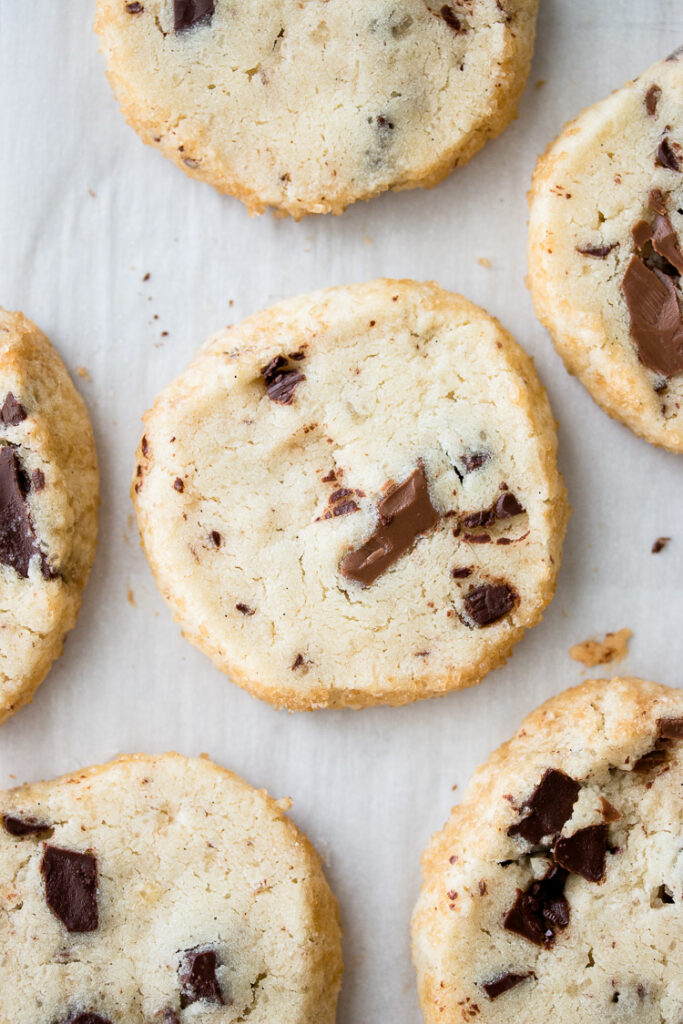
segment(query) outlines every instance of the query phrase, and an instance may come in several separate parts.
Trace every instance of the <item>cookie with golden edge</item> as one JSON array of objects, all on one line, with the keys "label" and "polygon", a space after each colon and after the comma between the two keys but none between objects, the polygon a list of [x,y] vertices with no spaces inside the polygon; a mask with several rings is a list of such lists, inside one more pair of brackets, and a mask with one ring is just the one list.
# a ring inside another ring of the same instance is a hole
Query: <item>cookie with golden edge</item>
[{"label": "cookie with golden edge", "polygon": [[632,678],[590,681],[554,697],[526,718],[515,735],[479,768],[442,832],[433,837],[422,859],[424,881],[412,922],[413,954],[425,1024],[451,1024],[475,1020],[484,1024],[517,1024],[520,1020],[571,1021],[577,1024],[619,1024],[627,1019],[675,1024],[683,1018],[683,985],[678,954],[683,936],[683,858],[680,839],[683,828],[683,691]]},{"label": "cookie with golden edge", "polygon": [[432,284],[383,280],[331,289],[284,302],[214,336],[186,371],[162,392],[145,420],[132,489],[143,546],[161,591],[186,635],[237,683],[276,706],[297,709],[407,703],[474,684],[505,660],[525,629],[536,624],[554,591],[568,511],[556,460],[556,435],[550,408],[530,360],[504,329],[479,307]]},{"label": "cookie with golden edge", "polygon": [[0,723],[29,701],[55,659],[62,651],[66,633],[74,626],[96,547],[98,491],[97,460],[91,424],[85,405],[72,383],[65,366],[45,335],[20,313],[0,312]]}]

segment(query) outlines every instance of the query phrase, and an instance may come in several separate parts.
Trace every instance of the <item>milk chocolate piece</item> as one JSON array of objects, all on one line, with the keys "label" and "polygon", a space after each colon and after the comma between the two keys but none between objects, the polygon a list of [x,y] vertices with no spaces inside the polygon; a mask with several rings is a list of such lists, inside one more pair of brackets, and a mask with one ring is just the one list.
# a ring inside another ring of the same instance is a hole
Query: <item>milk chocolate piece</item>
[{"label": "milk chocolate piece", "polygon": [[548,769],[524,806],[524,810],[528,811],[525,818],[508,829],[508,836],[519,835],[533,845],[539,843],[544,837],[557,835],[571,815],[580,791],[580,784],[562,771],[555,769]]},{"label": "milk chocolate piece", "polygon": [[676,172],[680,172],[681,168],[680,158],[667,136],[665,136],[660,143],[657,150],[656,163],[661,166]]},{"label": "milk chocolate piece", "polygon": [[44,879],[46,900],[51,910],[62,922],[69,932],[88,932],[96,930],[98,926],[97,885],[97,860],[93,855],[47,845],[41,863],[41,872]]},{"label": "milk chocolate piece", "polygon": [[607,824],[597,824],[579,830],[569,837],[560,837],[555,845],[553,855],[557,864],[574,874],[577,874],[589,881],[598,882],[604,879],[607,844]]},{"label": "milk chocolate piece", "polygon": [[431,529],[438,523],[439,516],[431,503],[424,466],[420,460],[416,470],[404,481],[378,503],[379,526],[368,540],[358,549],[347,554],[340,563],[341,574],[366,586],[370,585],[412,547],[417,538]]},{"label": "milk chocolate piece", "polygon": [[683,315],[672,279],[657,269],[649,269],[639,255],[633,255],[623,280],[622,288],[631,319],[631,331],[641,362],[650,369],[666,378],[683,372]]},{"label": "milk chocolate piece", "polygon": [[216,974],[216,969],[218,965],[216,953],[212,950],[203,950],[193,949],[185,951],[182,964],[179,971],[179,979],[181,988],[180,1007],[184,1008],[195,1002],[202,1000],[224,1005],[224,1000]]},{"label": "milk chocolate piece", "polygon": [[617,247],[619,243],[613,243],[598,246],[588,245],[577,247],[577,251],[581,254],[596,259],[605,259],[613,249]]},{"label": "milk chocolate piece", "polygon": [[210,21],[214,13],[215,7],[214,0],[174,0],[174,29],[176,33],[186,30],[206,20]]}]

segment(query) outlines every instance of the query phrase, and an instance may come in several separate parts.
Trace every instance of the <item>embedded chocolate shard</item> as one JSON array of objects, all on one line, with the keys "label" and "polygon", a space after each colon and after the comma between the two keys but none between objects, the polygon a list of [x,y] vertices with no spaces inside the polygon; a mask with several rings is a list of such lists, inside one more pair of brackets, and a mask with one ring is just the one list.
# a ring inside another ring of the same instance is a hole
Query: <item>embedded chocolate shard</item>
[{"label": "embedded chocolate shard", "polygon": [[0,449],[0,563],[13,569],[23,578],[28,578],[31,559],[36,555],[40,556],[43,576],[47,579],[53,578],[55,574],[50,567],[44,554],[40,551],[27,503],[27,498],[30,488],[30,480],[15,449],[10,446],[5,446]]},{"label": "embedded chocolate shard", "polygon": [[174,29],[176,33],[186,30],[204,21],[210,21],[214,13],[215,7],[214,0],[174,0]]},{"label": "embedded chocolate shard", "polygon": [[647,244],[652,239],[653,229],[651,225],[645,220],[639,220],[634,226],[631,232],[635,247],[641,254]]},{"label": "embedded chocolate shard", "polygon": [[480,468],[488,462],[491,456],[488,452],[483,451],[481,452],[468,453],[461,456],[461,461],[468,473]]},{"label": "embedded chocolate shard", "polygon": [[649,116],[655,116],[660,98],[662,90],[657,84],[652,84],[645,95],[645,106]]},{"label": "embedded chocolate shard", "polygon": [[82,853],[48,845],[45,849],[40,868],[44,880],[46,901],[50,909],[62,922],[69,932],[88,932],[96,930],[98,926],[97,883],[97,862],[95,856],[89,853]]},{"label": "embedded chocolate shard", "polygon": [[15,426],[27,418],[27,412],[10,391],[7,395],[0,411],[0,419],[6,426]]},{"label": "embedded chocolate shard", "polygon": [[467,528],[487,527],[493,524],[496,517],[494,509],[490,508],[477,511],[463,516],[462,521],[462,525]]},{"label": "embedded chocolate shard", "polygon": [[24,837],[29,835],[36,836],[44,835],[52,832],[52,825],[32,817],[19,817],[9,814],[5,814],[2,819],[2,823],[4,828],[7,833],[16,838]]},{"label": "embedded chocolate shard", "polygon": [[603,817],[606,822],[611,823],[621,820],[623,816],[620,811],[616,808],[604,797],[600,795],[600,807]]},{"label": "embedded chocolate shard", "polygon": [[683,315],[674,285],[670,277],[658,270],[648,268],[638,255],[633,254],[622,283],[622,289],[630,315],[631,333],[636,345],[640,361],[650,369],[664,377],[670,377],[683,371]]},{"label": "embedded chocolate shard", "polygon": [[447,5],[443,5],[440,9],[439,14],[440,18],[457,34],[462,34],[466,32],[466,28],[451,6]]},{"label": "embedded chocolate shard", "polygon": [[683,717],[675,718],[662,718],[658,720],[658,738],[661,740],[683,740]]},{"label": "embedded chocolate shard", "polygon": [[500,520],[514,517],[525,512],[524,508],[512,492],[508,491],[500,496],[495,505],[495,510],[496,518]]},{"label": "embedded chocolate shard", "polygon": [[554,944],[556,931],[565,929],[569,923],[570,915],[569,904],[563,892],[568,873],[562,868],[553,865],[542,879],[532,882],[526,891],[518,890],[516,900],[503,921],[505,929],[521,936],[536,945],[549,947]]},{"label": "embedded chocolate shard", "polygon": [[653,226],[652,245],[655,251],[667,261],[679,274],[683,274],[683,254],[678,236],[667,214],[656,213]]},{"label": "embedded chocolate shard", "polygon": [[340,564],[340,573],[346,578],[354,580],[365,586],[369,586],[411,548],[418,538],[436,526],[440,518],[431,502],[424,465],[421,460],[412,474],[378,503],[379,526],[372,535],[360,548],[345,555]]},{"label": "embedded chocolate shard", "polygon": [[649,194],[648,199],[648,205],[654,212],[665,216],[667,212],[665,200],[661,190],[657,189],[652,189]]},{"label": "embedded chocolate shard", "polygon": [[604,879],[608,835],[606,824],[597,824],[580,829],[571,836],[558,838],[552,855],[556,863],[570,872],[579,875],[589,881],[599,882]]},{"label": "embedded chocolate shard", "polygon": [[286,358],[282,356],[277,356],[271,362],[261,369],[261,375],[265,381],[267,394],[270,400],[280,404],[288,405],[292,403],[297,385],[306,379],[305,375],[290,367]]},{"label": "embedded chocolate shard", "polygon": [[203,1000],[224,1005],[224,1000],[216,973],[218,963],[215,950],[195,948],[184,952],[182,961],[179,971],[180,993],[180,1004],[183,1009],[196,1002]]},{"label": "embedded chocolate shard", "polygon": [[517,596],[515,591],[508,584],[484,584],[471,589],[464,599],[464,610],[469,624],[479,627],[483,627],[495,623],[511,611],[514,606]]},{"label": "embedded chocolate shard", "polygon": [[655,746],[655,748],[641,756],[633,765],[633,772],[644,774],[665,764],[668,760],[668,754],[665,746]]},{"label": "embedded chocolate shard", "polygon": [[578,782],[558,769],[548,769],[524,806],[527,816],[509,828],[507,835],[512,836],[519,835],[533,845],[538,843],[545,837],[557,835],[570,818],[581,788]]},{"label": "embedded chocolate shard", "polygon": [[597,245],[588,245],[577,247],[577,251],[581,254],[596,259],[604,259],[620,244],[616,242],[611,244]]},{"label": "embedded chocolate shard", "polygon": [[483,982],[481,986],[485,991],[488,997],[492,1000],[503,994],[526,980],[535,976],[533,972],[528,972],[519,974],[510,972],[501,975],[487,982]]},{"label": "embedded chocolate shard", "polygon": [[671,143],[668,136],[664,136],[657,149],[656,162],[658,165],[676,172],[681,172],[681,161],[678,151],[679,147]]}]

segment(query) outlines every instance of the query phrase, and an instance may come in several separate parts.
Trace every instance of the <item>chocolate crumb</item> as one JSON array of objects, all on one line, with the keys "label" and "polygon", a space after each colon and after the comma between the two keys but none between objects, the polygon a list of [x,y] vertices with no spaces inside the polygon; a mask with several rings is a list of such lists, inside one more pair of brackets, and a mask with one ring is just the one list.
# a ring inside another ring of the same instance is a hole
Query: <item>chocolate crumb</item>
[{"label": "chocolate crumb", "polygon": [[184,485],[183,481],[180,477],[176,477],[173,484],[174,489],[179,493],[183,493],[184,489]]},{"label": "chocolate crumb", "polygon": [[451,576],[456,579],[463,579],[467,578],[472,575],[473,571],[473,567],[464,567],[460,568],[453,568],[451,571]]},{"label": "chocolate crumb", "polygon": [[246,604],[242,602],[238,602],[235,607],[239,612],[246,616],[253,616],[256,611]]},{"label": "chocolate crumb", "polygon": [[452,7],[448,5],[443,5],[440,9],[439,14],[443,21],[457,34],[462,34],[466,31],[460,19],[455,13]]},{"label": "chocolate crumb", "polygon": [[293,671],[301,668],[304,664],[305,659],[301,653],[298,653],[295,658],[292,664],[291,669]]},{"label": "chocolate crumb", "polygon": [[670,537],[660,537],[655,540],[652,546],[651,551],[653,554],[661,552],[667,545],[671,539]]},{"label": "chocolate crumb", "polygon": [[662,90],[657,84],[652,84],[645,95],[645,104],[648,115],[653,117],[656,113]]},{"label": "chocolate crumb", "polygon": [[[126,5],[126,9],[128,13],[133,14],[138,14],[144,12],[144,7],[142,3],[138,2],[127,2]],[[149,279],[150,274],[147,274],[143,280]]]},{"label": "chocolate crumb", "polygon": [[211,530],[210,537],[212,542],[216,548],[220,547],[222,543],[222,537],[220,533],[215,530]]}]

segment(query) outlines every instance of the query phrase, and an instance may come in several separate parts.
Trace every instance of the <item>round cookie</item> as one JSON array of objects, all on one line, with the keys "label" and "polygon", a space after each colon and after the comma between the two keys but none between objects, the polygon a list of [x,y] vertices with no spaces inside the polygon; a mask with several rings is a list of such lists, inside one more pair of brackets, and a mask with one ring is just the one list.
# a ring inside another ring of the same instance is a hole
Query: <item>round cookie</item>
[{"label": "round cookie", "polygon": [[683,453],[683,119],[683,51],[677,52],[572,121],[537,163],[530,200],[529,281],[537,315],[549,330],[569,372],[577,375],[599,405],[650,442]]},{"label": "round cookie", "polygon": [[424,882],[412,921],[413,954],[426,1024],[472,1021],[488,1024],[554,1020],[579,1024],[622,1024],[625,1020],[678,1024],[683,1017],[683,981],[678,953],[683,935],[683,858],[680,839],[683,826],[683,691],[629,678],[587,682],[552,699],[526,718],[517,733],[478,770],[443,831],[432,839],[423,859]]},{"label": "round cookie", "polygon": [[29,701],[57,656],[62,652],[65,635],[74,625],[96,548],[98,489],[98,473],[92,429],[86,407],[73,385],[62,361],[40,330],[20,313],[0,312],[0,723]]},{"label": "round cookie", "polygon": [[275,705],[295,709],[405,703],[471,685],[502,663],[526,628],[538,622],[554,591],[567,515],[563,484],[557,470],[555,429],[547,399],[528,357],[496,321],[471,303],[432,284],[382,280],[363,285],[330,289],[284,302],[214,336],[183,375],[163,391],[147,416],[132,489],[143,545],[161,591],[186,635],[239,684]]},{"label": "round cookie", "polygon": [[241,199],[253,214],[272,207],[297,219],[308,213],[340,213],[351,203],[386,191],[433,186],[476,153],[488,139],[499,134],[513,118],[532,58],[537,0],[384,0],[330,0],[301,3],[296,0],[247,0],[239,5],[225,0],[98,0],[95,26],[106,59],[108,76],[125,116],[145,142],[158,148],[189,174]]},{"label": "round cookie", "polygon": [[130,756],[59,779],[0,793],[0,858],[3,881],[0,885],[0,972],[3,990],[0,1021],[32,1024],[239,1024],[333,1024],[342,968],[337,905],[313,847],[284,814],[290,801],[276,801],[205,758],[191,759],[169,754],[156,757]]}]

